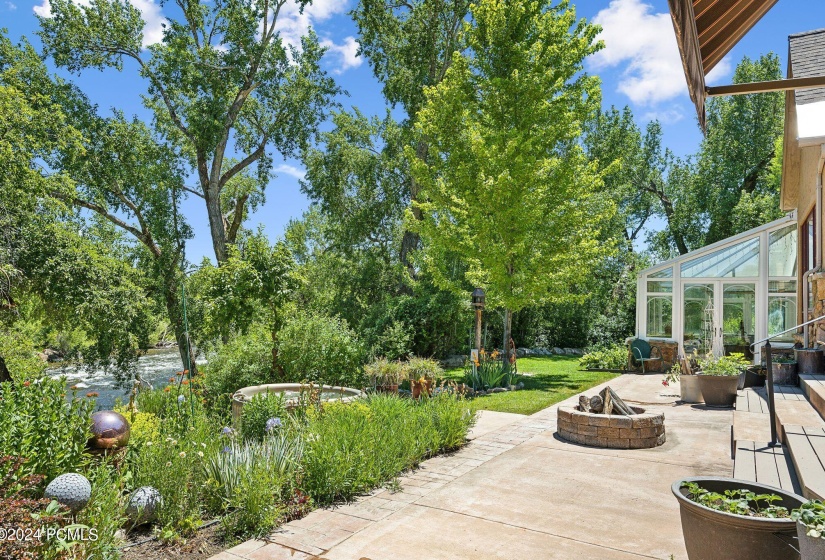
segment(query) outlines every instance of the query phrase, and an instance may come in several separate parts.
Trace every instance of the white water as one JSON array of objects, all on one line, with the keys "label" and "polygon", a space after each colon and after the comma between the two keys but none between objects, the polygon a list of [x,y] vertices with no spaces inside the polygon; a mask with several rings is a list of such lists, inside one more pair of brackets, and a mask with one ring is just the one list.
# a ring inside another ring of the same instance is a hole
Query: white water
[{"label": "white water", "polygon": [[[97,408],[107,410],[114,406],[116,398],[120,397],[122,401],[127,402],[131,384],[126,387],[118,388],[114,375],[110,372],[100,369],[91,371],[73,366],[49,369],[49,375],[56,378],[66,376],[67,387],[77,386],[77,395],[83,397],[90,392],[98,392]],[[139,358],[136,367],[136,373],[143,380],[149,383],[155,388],[160,388],[168,384],[170,378],[175,377],[177,372],[182,370],[180,355],[177,348],[171,348],[162,350],[154,350],[149,354]]]}]

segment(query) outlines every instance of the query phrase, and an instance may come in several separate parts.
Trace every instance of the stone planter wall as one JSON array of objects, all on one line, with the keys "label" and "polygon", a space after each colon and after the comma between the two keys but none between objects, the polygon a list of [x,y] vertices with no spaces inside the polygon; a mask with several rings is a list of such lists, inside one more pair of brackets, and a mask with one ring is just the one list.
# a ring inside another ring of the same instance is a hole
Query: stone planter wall
[{"label": "stone planter wall", "polygon": [[[678,343],[674,341],[662,340],[647,340],[652,349],[657,347],[662,357],[659,368],[657,368],[657,362],[647,362],[645,369],[647,371],[654,371],[657,369],[662,372],[667,372],[678,359]],[[637,372],[641,372],[641,366],[633,366],[632,354],[628,344],[628,357],[629,371]],[[656,355],[654,351],[652,355]]]},{"label": "stone planter wall", "polygon": [[596,414],[578,411],[573,407],[558,407],[558,417],[557,432],[560,437],[571,442],[596,447],[626,449],[652,448],[663,444],[666,440],[663,413],[647,413],[643,408],[633,407],[640,414],[629,416]]}]

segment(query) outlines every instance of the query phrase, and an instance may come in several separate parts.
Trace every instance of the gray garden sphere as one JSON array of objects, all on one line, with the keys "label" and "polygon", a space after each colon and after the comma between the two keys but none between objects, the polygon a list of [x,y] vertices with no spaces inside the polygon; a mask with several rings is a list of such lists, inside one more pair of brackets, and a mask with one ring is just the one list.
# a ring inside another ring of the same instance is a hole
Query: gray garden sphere
[{"label": "gray garden sphere", "polygon": [[134,491],[129,498],[126,509],[126,515],[132,522],[138,525],[153,521],[156,517],[159,509],[162,504],[162,496],[158,490],[150,486],[143,486]]},{"label": "gray garden sphere", "polygon": [[91,483],[83,476],[76,473],[68,473],[59,476],[52,480],[47,486],[44,494],[46,498],[53,499],[61,504],[66,506],[74,513],[84,508],[88,503],[91,497]]}]

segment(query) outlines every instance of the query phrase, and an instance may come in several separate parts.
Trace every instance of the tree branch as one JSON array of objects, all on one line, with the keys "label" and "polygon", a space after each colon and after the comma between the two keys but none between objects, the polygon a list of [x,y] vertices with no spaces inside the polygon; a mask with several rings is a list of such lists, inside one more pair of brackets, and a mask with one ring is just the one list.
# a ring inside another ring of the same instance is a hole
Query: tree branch
[{"label": "tree branch", "polygon": [[250,195],[246,194],[236,199],[235,208],[232,218],[232,222],[227,230],[227,243],[234,244],[238,230],[242,224],[245,212],[245,205]]},{"label": "tree branch", "polygon": [[219,182],[219,190],[223,188],[230,179],[260,158],[264,153],[268,139],[265,135],[257,149],[224,173]]}]

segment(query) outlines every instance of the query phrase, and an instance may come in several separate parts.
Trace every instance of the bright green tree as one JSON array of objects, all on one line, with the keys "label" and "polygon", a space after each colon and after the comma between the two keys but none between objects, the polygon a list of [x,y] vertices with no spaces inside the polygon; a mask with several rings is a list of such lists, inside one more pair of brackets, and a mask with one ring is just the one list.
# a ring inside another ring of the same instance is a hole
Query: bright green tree
[{"label": "bright green tree", "polygon": [[[599,103],[599,81],[583,72],[582,61],[601,46],[596,40],[598,28],[578,19],[567,1],[556,5],[542,0],[481,0],[471,7],[472,21],[463,27],[467,53],[456,55],[441,84],[426,90],[427,103],[419,113],[419,129],[430,145],[428,159],[413,161],[413,177],[421,183],[426,202],[417,203],[424,218],[418,227],[427,248],[420,261],[443,285],[464,291],[468,284],[486,286],[489,301],[504,314],[504,348],[509,348],[511,312],[543,302],[571,298],[567,286],[589,270],[607,249],[599,240],[600,225],[612,207],[595,193],[603,184],[596,165],[588,160],[579,142],[585,123],[594,115]],[[453,281],[450,269],[452,259],[459,259],[467,266],[462,283]]]}]

